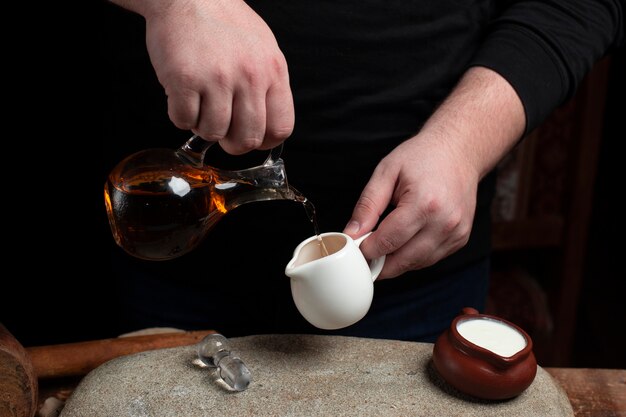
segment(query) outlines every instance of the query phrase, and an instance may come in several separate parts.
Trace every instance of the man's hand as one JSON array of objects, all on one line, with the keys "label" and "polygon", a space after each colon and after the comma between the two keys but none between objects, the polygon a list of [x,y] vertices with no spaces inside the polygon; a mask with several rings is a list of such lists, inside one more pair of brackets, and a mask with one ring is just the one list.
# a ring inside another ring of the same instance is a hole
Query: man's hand
[{"label": "man's hand", "polygon": [[[478,174],[462,155],[457,155],[439,138],[420,135],[402,144],[380,162],[362,193],[354,211],[352,223],[346,227],[346,233],[354,235],[373,229],[383,211],[390,203],[396,207],[381,223],[376,232],[361,245],[364,254],[370,259],[386,254],[387,258],[380,278],[395,277],[409,270],[419,269],[431,265],[462,247],[466,244],[470,233],[475,209]],[[358,226],[357,230],[349,229]]]},{"label": "man's hand", "polygon": [[375,232],[362,243],[361,248],[367,258],[372,259],[385,254],[387,258],[379,279],[395,277],[407,271],[422,268],[433,264],[464,246],[469,238],[475,210],[477,186],[480,179],[489,172],[522,135],[525,125],[524,109],[515,91],[500,75],[486,68],[472,68],[465,75],[450,96],[433,115],[418,134],[400,145],[379,163],[356,205],[351,219],[344,231],[353,237],[361,236],[374,228],[386,208],[391,204],[395,208],[382,221]]},{"label": "man's hand", "polygon": [[286,61],[270,28],[243,0],[113,0],[119,4],[141,14],[146,18],[146,34],[148,51],[157,75],[167,94],[169,117],[177,127],[192,131],[207,140],[218,141],[225,151],[232,154],[241,154],[254,149],[270,149],[285,140],[292,133],[294,122],[294,111]]}]

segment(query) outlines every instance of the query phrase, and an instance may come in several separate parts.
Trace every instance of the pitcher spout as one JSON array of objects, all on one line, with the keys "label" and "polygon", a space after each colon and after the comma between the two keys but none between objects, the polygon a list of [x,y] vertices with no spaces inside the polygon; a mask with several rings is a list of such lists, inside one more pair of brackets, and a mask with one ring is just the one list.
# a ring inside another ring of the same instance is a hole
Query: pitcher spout
[{"label": "pitcher spout", "polygon": [[324,257],[320,250],[320,247],[317,236],[312,236],[299,244],[294,251],[292,259],[288,263],[285,268],[285,274],[292,279],[301,279],[306,277],[318,262],[316,262]]}]

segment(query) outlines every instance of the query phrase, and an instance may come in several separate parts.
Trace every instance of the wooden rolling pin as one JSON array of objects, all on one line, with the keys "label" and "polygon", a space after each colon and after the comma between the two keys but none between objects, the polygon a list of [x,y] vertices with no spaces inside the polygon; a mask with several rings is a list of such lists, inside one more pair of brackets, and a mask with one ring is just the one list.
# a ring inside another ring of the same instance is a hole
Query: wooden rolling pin
[{"label": "wooden rolling pin", "polygon": [[0,417],[34,417],[37,408],[38,392],[38,378],[52,378],[84,375],[106,361],[124,355],[150,350],[194,344],[200,341],[204,336],[216,332],[211,330],[155,334],[139,336],[132,336],[84,342],[24,348],[0,322]]},{"label": "wooden rolling pin", "polygon": [[52,378],[84,375],[101,364],[116,357],[149,350],[195,344],[208,334],[215,333],[214,329],[213,330],[196,331],[169,333],[163,333],[140,336],[132,336],[75,343],[63,344],[46,346],[30,347],[26,349],[33,365],[34,371],[38,378]]},{"label": "wooden rolling pin", "polygon": [[28,354],[22,346],[0,322],[0,417],[31,417],[35,415],[37,404],[38,387],[37,378]]}]

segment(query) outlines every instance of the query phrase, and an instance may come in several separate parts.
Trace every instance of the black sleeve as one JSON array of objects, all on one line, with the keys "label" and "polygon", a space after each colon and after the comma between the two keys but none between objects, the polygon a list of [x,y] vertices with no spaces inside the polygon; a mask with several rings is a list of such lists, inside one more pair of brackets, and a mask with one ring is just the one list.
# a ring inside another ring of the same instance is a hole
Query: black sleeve
[{"label": "black sleeve", "polygon": [[557,106],[573,95],[579,83],[595,62],[613,48],[624,42],[624,27],[626,0],[522,0],[509,3],[493,22],[489,32],[470,65],[488,66],[509,81],[521,99],[526,112],[526,132],[532,130]]}]

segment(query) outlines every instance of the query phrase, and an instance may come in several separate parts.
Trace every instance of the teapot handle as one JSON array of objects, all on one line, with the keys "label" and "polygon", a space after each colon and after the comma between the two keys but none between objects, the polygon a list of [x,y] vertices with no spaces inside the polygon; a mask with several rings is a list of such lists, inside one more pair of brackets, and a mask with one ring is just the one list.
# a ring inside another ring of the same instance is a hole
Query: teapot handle
[{"label": "teapot handle", "polygon": [[[378,276],[382,270],[387,255],[382,255],[382,256],[372,260],[368,263],[371,273],[372,277],[372,281],[375,281]],[[360,248],[361,243],[373,232],[370,232],[354,240],[355,244]]]},{"label": "teapot handle", "polygon": [[[204,158],[207,151],[215,142],[206,140],[197,135],[193,135],[176,151],[176,155],[197,168],[202,168],[204,165]],[[269,166],[274,164],[279,159],[283,149],[283,142],[281,144],[271,149],[269,154],[262,166]]]},{"label": "teapot handle", "polygon": [[197,135],[193,135],[178,149],[176,151],[177,156],[197,168],[202,168],[204,165],[204,159],[207,151],[215,142],[206,140]]},{"label": "teapot handle", "polygon": [[263,166],[269,166],[274,164],[280,157],[282,153],[283,147],[283,143],[281,143],[281,144],[271,149],[269,154],[265,161],[264,160]]}]

